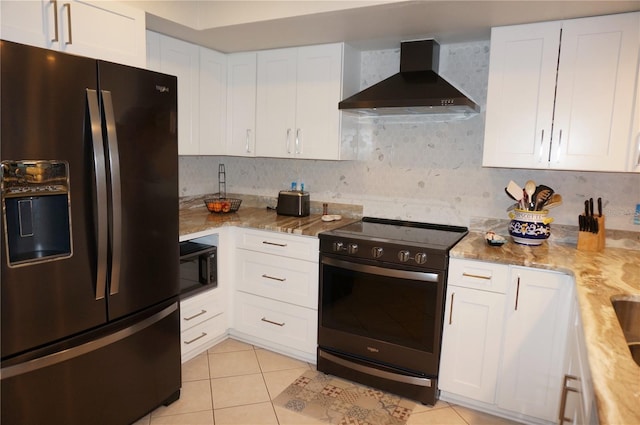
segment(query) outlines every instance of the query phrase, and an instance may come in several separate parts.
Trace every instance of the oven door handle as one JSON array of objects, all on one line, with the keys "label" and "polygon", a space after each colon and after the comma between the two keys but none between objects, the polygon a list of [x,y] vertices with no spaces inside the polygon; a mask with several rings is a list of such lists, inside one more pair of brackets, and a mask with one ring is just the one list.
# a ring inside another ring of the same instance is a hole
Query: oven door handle
[{"label": "oven door handle", "polygon": [[323,265],[327,265],[353,271],[388,277],[415,280],[427,282],[438,283],[441,277],[440,273],[417,272],[415,271],[400,270],[363,264],[340,260],[323,256],[321,262]]}]

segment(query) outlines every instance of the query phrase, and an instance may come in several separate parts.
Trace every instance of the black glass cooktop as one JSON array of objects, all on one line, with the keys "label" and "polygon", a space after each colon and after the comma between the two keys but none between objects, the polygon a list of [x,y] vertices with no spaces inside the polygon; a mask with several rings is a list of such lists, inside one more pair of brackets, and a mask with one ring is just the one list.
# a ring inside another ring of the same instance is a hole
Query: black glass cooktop
[{"label": "black glass cooktop", "polygon": [[420,245],[436,249],[448,250],[452,247],[468,233],[467,227],[387,219],[364,217],[361,221],[341,227],[327,233],[341,236],[359,238],[373,239],[389,243]]}]

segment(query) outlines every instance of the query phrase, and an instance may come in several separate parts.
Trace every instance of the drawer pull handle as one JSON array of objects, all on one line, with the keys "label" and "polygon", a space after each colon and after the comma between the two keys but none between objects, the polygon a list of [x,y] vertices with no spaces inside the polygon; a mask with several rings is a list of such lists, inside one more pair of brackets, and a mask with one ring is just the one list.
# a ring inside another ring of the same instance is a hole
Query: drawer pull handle
[{"label": "drawer pull handle", "polygon": [[262,277],[268,279],[274,280],[282,282],[286,281],[286,278],[280,278],[272,276],[265,274],[263,274]]},{"label": "drawer pull handle", "polygon": [[286,247],[287,245],[288,244],[283,244],[266,241],[261,242],[264,244],[276,246],[282,247]]},{"label": "drawer pull handle", "polygon": [[206,313],[208,312],[205,310],[200,310],[202,311],[194,315],[189,317],[185,317],[184,319],[185,321],[189,321]]},{"label": "drawer pull handle", "polygon": [[517,281],[516,297],[515,302],[515,311],[519,310],[518,309],[519,294],[520,288],[520,276],[518,276]]},{"label": "drawer pull handle", "polygon": [[453,306],[454,300],[455,292],[452,292],[451,297],[450,310],[449,321],[449,325],[452,325]]},{"label": "drawer pull handle", "polygon": [[463,277],[468,277],[482,279],[487,280],[491,280],[492,277],[490,276],[486,276],[482,275],[474,274],[463,272]]},{"label": "drawer pull handle", "polygon": [[563,425],[565,421],[566,422],[572,422],[571,418],[567,418],[565,415],[566,405],[567,401],[568,393],[571,392],[579,393],[579,390],[571,387],[567,384],[569,380],[580,380],[576,377],[571,375],[565,375],[563,385],[561,397],[561,404],[559,412],[559,425]]},{"label": "drawer pull handle", "polygon": [[264,317],[260,320],[264,322],[265,322],[282,327],[283,326],[285,325],[285,322],[280,323],[269,320]]},{"label": "drawer pull handle", "polygon": [[208,333],[202,332],[199,336],[189,341],[184,341],[185,344],[190,344],[208,335],[206,334]]}]

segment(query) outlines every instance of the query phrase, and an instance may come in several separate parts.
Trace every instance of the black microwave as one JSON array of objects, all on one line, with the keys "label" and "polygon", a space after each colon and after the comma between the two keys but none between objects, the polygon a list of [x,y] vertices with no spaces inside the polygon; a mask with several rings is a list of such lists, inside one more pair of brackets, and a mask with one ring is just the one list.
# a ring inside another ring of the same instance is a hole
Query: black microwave
[{"label": "black microwave", "polygon": [[180,291],[181,295],[190,295],[198,291],[217,287],[217,247],[209,245],[190,241],[180,242],[180,266],[179,270],[180,284]]}]

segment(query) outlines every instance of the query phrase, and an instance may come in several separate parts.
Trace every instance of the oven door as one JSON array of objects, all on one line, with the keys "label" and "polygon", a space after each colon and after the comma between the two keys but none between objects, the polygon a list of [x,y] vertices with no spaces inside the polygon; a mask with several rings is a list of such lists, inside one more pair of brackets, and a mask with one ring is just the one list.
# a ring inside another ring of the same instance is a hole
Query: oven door
[{"label": "oven door", "polygon": [[445,271],[432,271],[393,265],[380,266],[367,262],[346,261],[322,254],[320,268],[319,347],[337,353],[390,366],[420,375],[437,376],[441,342]]}]

